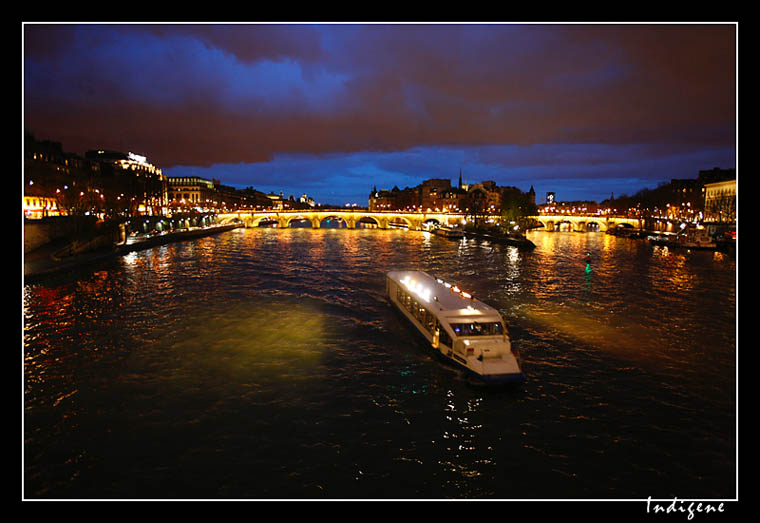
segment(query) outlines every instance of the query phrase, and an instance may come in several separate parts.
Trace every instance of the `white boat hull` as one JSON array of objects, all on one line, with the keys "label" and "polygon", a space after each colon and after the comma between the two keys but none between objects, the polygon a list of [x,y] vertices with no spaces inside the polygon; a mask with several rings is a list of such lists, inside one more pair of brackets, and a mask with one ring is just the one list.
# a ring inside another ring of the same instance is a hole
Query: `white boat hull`
[{"label": "white boat hull", "polygon": [[464,341],[444,333],[444,326],[437,322],[434,328],[428,328],[397,299],[399,283],[388,277],[387,284],[387,292],[388,298],[395,308],[411,325],[433,350],[435,354],[461,368],[484,383],[494,384],[520,383],[525,380],[525,376],[521,369],[519,359],[512,349],[510,340],[506,333],[498,336],[487,336],[480,339],[470,338]]}]

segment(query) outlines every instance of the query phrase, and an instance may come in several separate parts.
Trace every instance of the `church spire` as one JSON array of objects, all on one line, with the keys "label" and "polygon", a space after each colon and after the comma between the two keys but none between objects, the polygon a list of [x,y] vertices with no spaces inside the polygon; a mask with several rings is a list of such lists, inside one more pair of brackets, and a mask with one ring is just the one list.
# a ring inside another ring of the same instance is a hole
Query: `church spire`
[{"label": "church spire", "polygon": [[458,184],[458,188],[461,189],[462,187],[462,170],[460,166],[460,170]]}]

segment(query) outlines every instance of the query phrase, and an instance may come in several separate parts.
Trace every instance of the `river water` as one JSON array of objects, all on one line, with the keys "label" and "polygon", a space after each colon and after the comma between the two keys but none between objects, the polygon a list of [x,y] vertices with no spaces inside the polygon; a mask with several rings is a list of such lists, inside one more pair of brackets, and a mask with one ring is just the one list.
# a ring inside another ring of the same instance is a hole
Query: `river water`
[{"label": "river water", "polygon": [[[533,252],[472,240],[452,241],[425,233],[394,230],[239,229],[204,238],[148,249],[23,287],[23,485],[25,498],[84,499],[452,499],[735,499],[737,492],[737,353],[736,260],[721,253],[674,251],[600,233],[532,232]],[[503,313],[528,380],[516,388],[491,390],[477,385],[455,368],[435,358],[384,298],[384,274],[391,269],[420,269],[458,283]]]}]

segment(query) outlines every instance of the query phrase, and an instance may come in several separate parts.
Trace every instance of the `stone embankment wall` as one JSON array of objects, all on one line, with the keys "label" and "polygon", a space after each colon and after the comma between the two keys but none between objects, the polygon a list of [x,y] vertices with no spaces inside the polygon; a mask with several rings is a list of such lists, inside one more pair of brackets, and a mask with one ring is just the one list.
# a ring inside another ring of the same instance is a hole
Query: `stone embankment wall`
[{"label": "stone embankment wall", "polygon": [[123,225],[117,228],[99,223],[94,219],[90,219],[86,217],[56,217],[39,220],[25,220],[24,227],[24,254],[28,253],[57,241],[61,243],[69,243],[73,253],[75,253],[111,245],[124,237],[124,229]]},{"label": "stone embankment wall", "polygon": [[74,235],[77,229],[77,224],[72,220],[61,218],[48,218],[40,220],[25,220],[24,227],[24,252],[25,254],[58,239],[70,237]]}]

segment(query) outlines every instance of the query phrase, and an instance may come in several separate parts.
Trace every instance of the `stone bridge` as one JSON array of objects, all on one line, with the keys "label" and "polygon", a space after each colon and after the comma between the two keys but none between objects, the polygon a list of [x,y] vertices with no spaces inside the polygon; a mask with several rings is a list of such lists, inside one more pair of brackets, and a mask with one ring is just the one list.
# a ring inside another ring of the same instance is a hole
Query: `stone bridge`
[{"label": "stone bridge", "polygon": [[596,230],[604,232],[619,225],[630,226],[637,229],[642,229],[644,225],[644,219],[610,216],[588,215],[559,215],[545,215],[533,216],[532,218],[541,223],[546,231],[552,231],[556,230],[563,224],[569,224],[572,230],[578,232],[584,232]]},{"label": "stone bridge", "polygon": [[264,211],[242,211],[231,213],[225,213],[217,215],[217,223],[224,224],[238,221],[244,223],[246,227],[258,227],[262,220],[275,221],[280,228],[288,228],[293,220],[308,220],[313,228],[320,228],[325,220],[332,219],[339,219],[345,222],[347,228],[354,229],[359,222],[376,226],[381,229],[386,229],[390,226],[397,226],[406,227],[412,230],[422,230],[427,222],[434,222],[442,226],[451,226],[463,223],[466,214],[460,213],[419,212],[348,210],[268,210]]},{"label": "stone bridge", "polygon": [[[352,210],[246,210],[232,213],[222,213],[217,216],[217,223],[224,224],[241,221],[246,227],[258,227],[263,220],[275,221],[278,228],[288,228],[294,220],[305,220],[311,223],[311,228],[320,228],[326,219],[340,219],[345,223],[347,228],[353,229],[361,222],[384,229],[394,226],[406,227],[411,230],[423,230],[426,223],[433,222],[442,226],[451,226],[463,224],[467,215],[462,213],[382,211]],[[572,231],[584,232],[597,230],[603,232],[622,224],[639,229],[644,228],[643,219],[593,215],[558,215],[541,215],[530,217],[542,224],[544,229],[548,231],[558,230],[563,224],[568,224]]]}]

